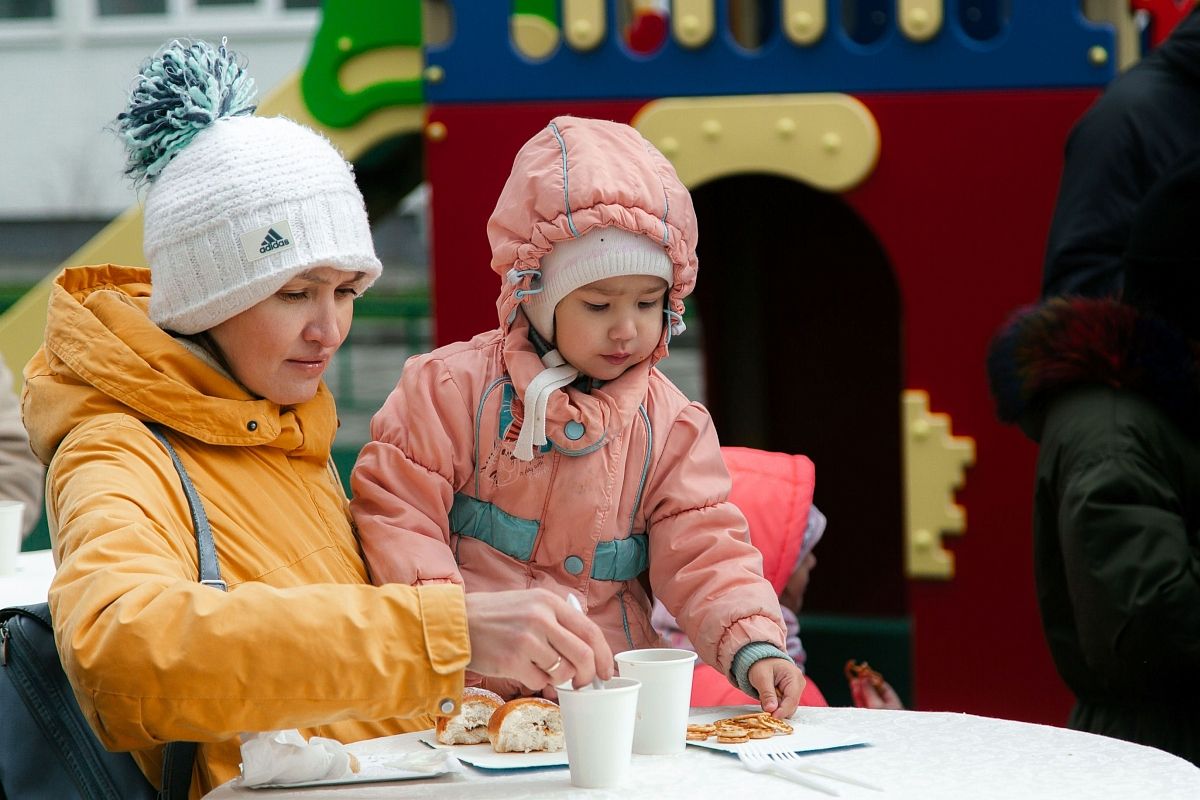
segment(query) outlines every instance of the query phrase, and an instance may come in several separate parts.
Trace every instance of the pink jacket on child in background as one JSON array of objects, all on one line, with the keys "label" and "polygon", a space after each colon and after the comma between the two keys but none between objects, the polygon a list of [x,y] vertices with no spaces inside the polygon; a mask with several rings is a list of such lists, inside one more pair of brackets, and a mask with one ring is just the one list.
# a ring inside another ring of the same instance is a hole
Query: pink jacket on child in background
[{"label": "pink jacket on child in background", "polygon": [[[751,541],[762,555],[764,575],[777,593],[781,593],[791,577],[800,559],[809,518],[815,484],[815,470],[811,460],[804,456],[740,447],[721,447],[721,453],[733,480],[729,498],[744,514],[748,522]],[[758,702],[734,686],[722,675],[706,664],[698,663],[693,674],[691,705],[695,707],[752,704]],[[691,642],[664,607],[656,603],[653,618],[655,626],[665,637],[671,647],[694,649]],[[799,703],[805,706],[828,706],[827,702],[815,683],[808,678]],[[788,651],[803,668],[804,652],[789,629]]]},{"label": "pink jacket on child in background", "polygon": [[532,270],[555,243],[600,226],[616,226],[661,241],[675,268],[668,304],[678,314],[695,281],[697,224],[690,197],[670,164],[629,125],[560,116],[521,149],[487,228],[493,251],[492,269],[500,276],[499,328],[407,360],[398,384],[372,422],[372,436],[354,468],[352,509],[375,582],[462,582],[470,592],[542,586],[563,596],[574,592],[615,651],[663,645],[650,620],[651,602],[641,580],[648,567],[649,584],[691,637],[701,658],[727,677],[735,654],[746,644],[762,641],[784,649],[785,633],[775,590],[762,576],[762,558],[750,543],[743,514],[727,500],[730,482],[711,419],[704,407],[687,399],[653,364],[667,355],[668,326],[654,354],[616,379],[582,392],[576,384],[551,394],[546,413],[547,444],[528,463],[514,458],[513,448],[523,418],[522,398],[531,379],[544,370],[516,292],[530,281],[509,270]]}]

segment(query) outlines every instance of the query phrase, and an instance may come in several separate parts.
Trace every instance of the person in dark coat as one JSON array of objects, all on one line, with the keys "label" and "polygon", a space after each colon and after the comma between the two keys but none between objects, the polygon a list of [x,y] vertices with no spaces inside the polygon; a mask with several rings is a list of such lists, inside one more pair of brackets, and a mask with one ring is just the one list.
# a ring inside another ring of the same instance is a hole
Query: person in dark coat
[{"label": "person in dark coat", "polygon": [[1138,63],[1115,79],[1073,128],[1066,145],[1064,167],[1045,256],[1042,298],[1060,295],[1115,296],[1121,289],[1120,257],[1126,247],[1133,213],[1152,185],[1193,148],[1200,147],[1200,6],[1177,24],[1169,37]]},{"label": "person in dark coat", "polygon": [[1195,234],[1200,218],[1200,151],[1194,152],[1150,191],[1134,218],[1122,267],[1127,275],[1122,298],[1055,298],[1017,313],[993,340],[988,357],[991,386],[1001,420],[1018,424],[1039,446],[1034,499],[1034,573],[1043,628],[1059,674],[1077,697],[1068,726],[1164,749],[1200,765],[1200,694],[1191,687],[1200,670],[1200,253]]}]

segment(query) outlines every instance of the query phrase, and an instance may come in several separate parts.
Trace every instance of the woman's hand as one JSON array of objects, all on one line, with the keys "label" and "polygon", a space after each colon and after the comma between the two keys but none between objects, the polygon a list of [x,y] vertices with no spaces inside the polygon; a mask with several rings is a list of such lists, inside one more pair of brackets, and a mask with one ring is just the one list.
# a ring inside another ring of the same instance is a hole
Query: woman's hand
[{"label": "woman's hand", "polygon": [[791,659],[775,658],[765,658],[757,661],[749,669],[748,680],[758,692],[762,709],[777,718],[784,719],[788,718],[796,711],[806,680],[802,672]]},{"label": "woman's hand", "polygon": [[614,675],[613,655],[599,627],[582,613],[570,607],[565,600],[545,589],[531,589],[500,592],[466,593],[467,620],[471,649],[471,660],[467,668],[483,675],[517,680],[532,691],[539,691],[570,680],[576,688],[588,684],[595,676],[607,681]]}]

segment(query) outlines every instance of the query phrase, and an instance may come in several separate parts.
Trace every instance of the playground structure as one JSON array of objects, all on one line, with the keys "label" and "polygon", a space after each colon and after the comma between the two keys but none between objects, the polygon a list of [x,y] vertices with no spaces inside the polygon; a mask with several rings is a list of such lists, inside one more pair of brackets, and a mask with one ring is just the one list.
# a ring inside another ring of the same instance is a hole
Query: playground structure
[{"label": "playground structure", "polygon": [[[702,341],[708,404],[724,443],[806,453],[817,464],[817,503],[831,520],[804,608],[810,671],[832,698],[841,663],[820,663],[822,649],[844,640],[877,650],[846,653],[881,666],[913,706],[1062,724],[1070,699],[1051,665],[1038,622],[1029,556],[1034,448],[994,420],[982,363],[987,341],[1011,310],[1035,299],[1066,133],[1099,90],[1146,45],[1159,41],[1190,5],[1172,0],[1086,3],[989,0],[828,0],[619,2],[615,0],[520,0],[480,3],[327,0],[307,67],[264,100],[259,113],[282,113],[323,130],[352,160],[369,159],[400,137],[422,137],[422,173],[431,190],[432,304],[436,344],[466,338],[496,321],[485,225],[518,146],[558,113],[630,122],[670,158],[693,193],[700,218],[700,278],[687,317]],[[20,300],[0,323],[0,346],[12,363],[24,363],[38,343],[46,286]],[[115,221],[68,262],[142,262],[137,208]],[[1142,33],[1131,22],[1136,10],[1151,21]]]}]

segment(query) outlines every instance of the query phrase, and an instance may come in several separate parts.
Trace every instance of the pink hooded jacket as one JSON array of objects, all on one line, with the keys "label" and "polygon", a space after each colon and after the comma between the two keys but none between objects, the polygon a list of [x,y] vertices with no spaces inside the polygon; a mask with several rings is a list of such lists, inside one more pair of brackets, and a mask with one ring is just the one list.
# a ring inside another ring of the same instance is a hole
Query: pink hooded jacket
[{"label": "pink hooded jacket", "polygon": [[763,641],[783,650],[785,633],[775,590],[762,576],[762,558],[749,541],[745,518],[727,499],[730,483],[710,416],[701,405],[689,401],[653,364],[667,354],[668,325],[654,354],[618,378],[584,392],[574,385],[553,392],[545,414],[548,442],[529,463],[513,457],[527,384],[544,368],[518,305],[536,277],[509,270],[535,270],[554,243],[602,226],[617,226],[662,242],[675,267],[668,305],[679,314],[695,280],[697,225],[691,199],[669,162],[630,126],[598,120],[558,117],[522,147],[487,228],[493,251],[492,268],[502,279],[498,305],[500,328],[407,360],[398,384],[372,422],[372,440],[361,453],[352,475],[352,511],[376,583],[462,582],[470,592],[542,586],[561,595],[576,594],[615,652],[662,645],[650,622],[651,604],[643,578],[690,635],[701,658],[729,677],[734,656],[746,644]]}]

